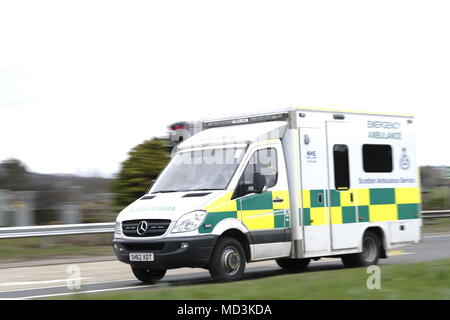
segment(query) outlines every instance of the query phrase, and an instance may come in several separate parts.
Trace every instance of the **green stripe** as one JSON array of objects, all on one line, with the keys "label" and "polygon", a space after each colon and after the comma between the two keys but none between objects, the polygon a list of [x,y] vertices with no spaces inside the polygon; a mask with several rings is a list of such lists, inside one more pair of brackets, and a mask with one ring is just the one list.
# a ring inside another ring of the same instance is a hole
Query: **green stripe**
[{"label": "green stripe", "polygon": [[419,217],[420,205],[418,204],[399,204],[398,207],[398,218],[399,220],[410,219],[418,219]]},{"label": "green stripe", "polygon": [[[311,206],[312,208],[317,207],[324,207],[325,205],[325,191],[323,190],[310,190],[310,200]],[[319,200],[319,194],[322,194],[322,203],[319,203],[318,198]]]},{"label": "green stripe", "polygon": [[358,210],[359,222],[369,222],[369,206],[358,206]]},{"label": "green stripe", "polygon": [[351,206],[353,207],[342,207],[342,219],[343,223],[355,223],[356,221],[356,214],[355,207]]},{"label": "green stripe", "polygon": [[[206,217],[203,223],[199,228],[199,233],[211,233],[215,226],[222,220],[228,218],[237,218],[237,212],[235,211],[229,211],[227,212],[209,212]],[[205,225],[209,225],[210,223],[211,227],[209,228],[205,228]]]},{"label": "green stripe", "polygon": [[395,189],[393,188],[380,188],[378,189],[369,189],[370,191],[370,204],[372,205],[387,204],[395,204]]},{"label": "green stripe", "polygon": [[272,194],[272,192],[268,191],[270,192],[265,192],[261,194],[254,194],[244,197],[241,199],[237,201],[237,209],[240,210],[264,210],[273,209]]},{"label": "green stripe", "polygon": [[[309,226],[310,224],[310,219],[311,221],[310,214],[310,209],[308,208],[304,208],[303,211],[303,222],[304,226]],[[301,210],[300,208],[299,212],[300,214],[300,210]]]},{"label": "green stripe", "polygon": [[341,206],[340,199],[340,192],[336,190],[330,190],[330,203],[331,207],[337,207]]},{"label": "green stripe", "polygon": [[285,218],[285,212],[284,210],[274,211],[274,227],[277,228],[284,228],[285,226],[284,222]]}]

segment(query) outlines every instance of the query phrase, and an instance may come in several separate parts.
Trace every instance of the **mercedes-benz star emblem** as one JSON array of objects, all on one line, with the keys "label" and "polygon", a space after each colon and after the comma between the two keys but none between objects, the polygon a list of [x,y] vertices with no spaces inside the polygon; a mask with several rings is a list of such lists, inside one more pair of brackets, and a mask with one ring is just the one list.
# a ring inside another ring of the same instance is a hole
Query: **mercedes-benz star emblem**
[{"label": "mercedes-benz star emblem", "polygon": [[137,227],[137,231],[138,235],[142,235],[146,232],[148,227],[148,223],[146,221],[143,221],[139,222],[139,223]]}]

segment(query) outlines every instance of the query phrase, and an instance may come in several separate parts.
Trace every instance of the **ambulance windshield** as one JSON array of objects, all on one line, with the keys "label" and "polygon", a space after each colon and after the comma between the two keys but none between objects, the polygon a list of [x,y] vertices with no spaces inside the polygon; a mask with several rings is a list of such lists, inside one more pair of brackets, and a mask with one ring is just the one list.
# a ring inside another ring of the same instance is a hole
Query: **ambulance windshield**
[{"label": "ambulance windshield", "polygon": [[158,193],[187,191],[214,190],[221,190],[226,189],[245,152],[245,148],[229,147],[231,148],[215,148],[181,152],[176,155],[159,177],[150,191],[152,193]]}]

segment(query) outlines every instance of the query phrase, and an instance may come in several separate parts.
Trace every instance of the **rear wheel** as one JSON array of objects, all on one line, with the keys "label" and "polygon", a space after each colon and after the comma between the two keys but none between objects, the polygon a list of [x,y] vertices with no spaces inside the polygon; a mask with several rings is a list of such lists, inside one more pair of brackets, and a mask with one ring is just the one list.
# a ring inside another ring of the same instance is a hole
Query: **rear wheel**
[{"label": "rear wheel", "polygon": [[233,238],[227,237],[219,239],[212,255],[209,266],[209,271],[212,278],[217,281],[234,281],[240,279],[244,273],[246,261],[245,252],[243,247],[239,241]]},{"label": "rear wheel", "polygon": [[309,258],[301,259],[296,259],[285,258],[281,259],[277,259],[276,261],[279,266],[284,269],[291,272],[297,272],[305,270],[309,263],[310,263],[310,259]]},{"label": "rear wheel", "polygon": [[132,271],[136,278],[142,282],[148,284],[156,283],[157,282],[163,278],[166,273],[166,270],[162,270],[144,269],[140,268],[132,267]]},{"label": "rear wheel", "polygon": [[375,232],[369,230],[364,234],[363,241],[363,251],[359,253],[353,254],[345,255],[341,257],[343,264],[347,267],[357,267],[373,265],[377,264],[381,254],[382,249],[382,245],[381,241]]}]

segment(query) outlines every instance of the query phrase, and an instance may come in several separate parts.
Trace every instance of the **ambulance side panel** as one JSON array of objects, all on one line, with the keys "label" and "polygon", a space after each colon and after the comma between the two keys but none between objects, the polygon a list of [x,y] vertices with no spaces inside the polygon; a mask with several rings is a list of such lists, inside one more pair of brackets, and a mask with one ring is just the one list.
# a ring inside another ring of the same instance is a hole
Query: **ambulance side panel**
[{"label": "ambulance side panel", "polygon": [[[300,193],[299,211],[303,232],[303,256],[308,257],[356,252],[362,251],[362,237],[367,228],[378,228],[386,250],[397,244],[417,242],[421,239],[420,199],[419,178],[417,173],[414,138],[414,122],[412,118],[391,116],[339,113],[337,120],[332,112],[305,112],[298,123],[300,150]],[[348,172],[344,169],[347,160]]]},{"label": "ambulance side panel", "polygon": [[[365,134],[360,137],[361,152],[357,155],[361,164],[355,168],[357,178],[354,185],[358,188],[358,219],[366,225],[380,224],[385,232],[385,243],[388,249],[396,244],[420,241],[422,221],[420,216],[421,206],[421,200],[416,160],[415,139],[415,127],[413,119],[386,117],[372,117],[358,122],[358,126]],[[387,151],[390,147],[390,152],[384,152],[392,157],[392,170],[388,172],[371,172],[371,148],[382,145]]]}]

